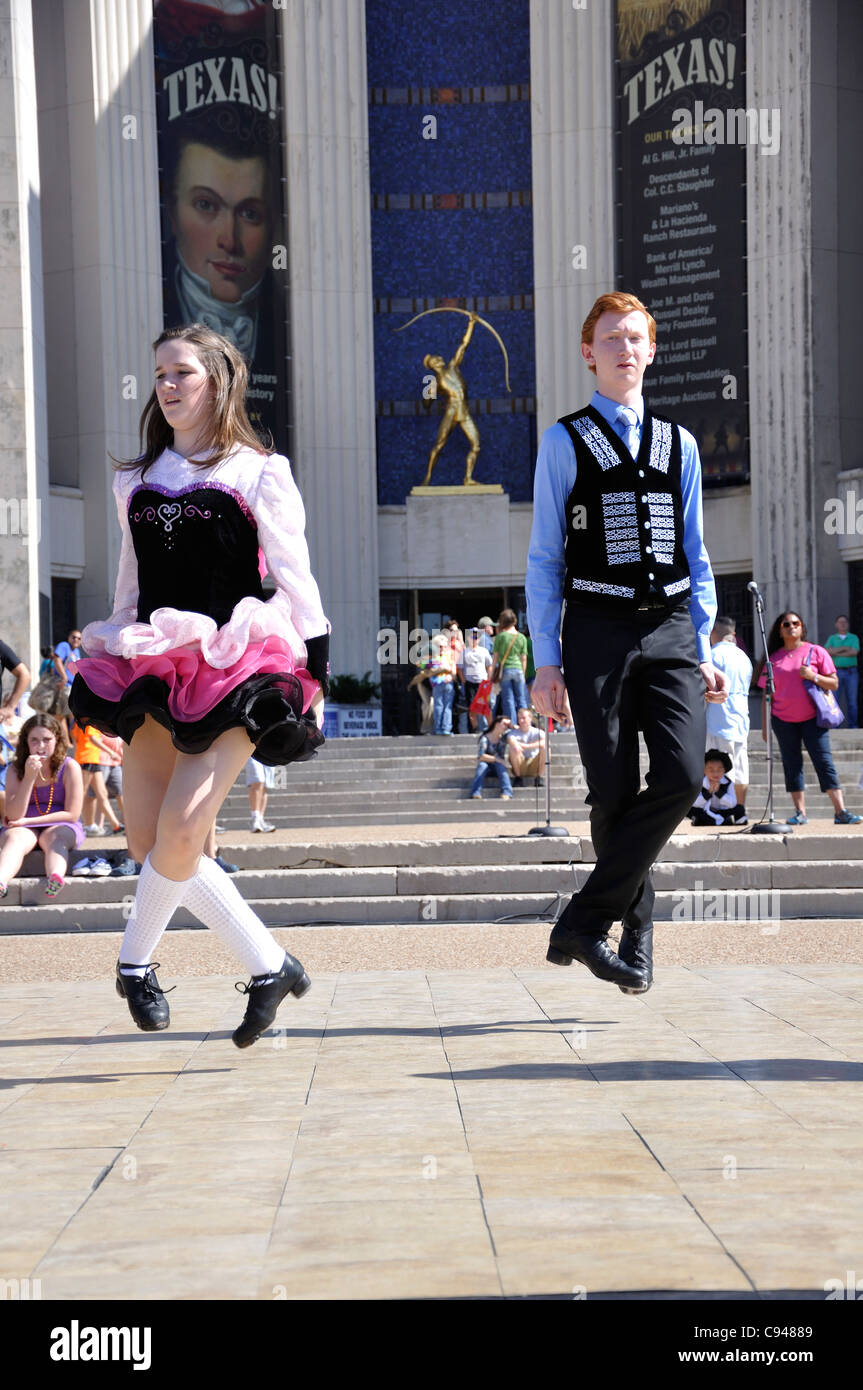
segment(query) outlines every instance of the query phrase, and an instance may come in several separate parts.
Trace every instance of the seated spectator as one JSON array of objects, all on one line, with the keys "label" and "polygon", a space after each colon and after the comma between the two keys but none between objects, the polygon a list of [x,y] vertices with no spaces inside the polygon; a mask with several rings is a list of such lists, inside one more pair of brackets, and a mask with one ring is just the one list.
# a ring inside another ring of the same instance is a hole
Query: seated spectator
[{"label": "seated spectator", "polygon": [[688,815],[694,825],[701,826],[709,825],[748,824],[744,808],[738,804],[734,784],[727,775],[732,769],[732,759],[726,752],[716,749],[709,749],[705,755],[705,777],[702,789]]},{"label": "seated spectator", "polygon": [[484,781],[490,769],[494,770],[500,784],[502,799],[512,799],[512,787],[506,764],[506,743],[512,726],[509,719],[501,716],[497,718],[488,732],[482,734],[478,741],[478,760],[475,774],[470,793],[470,799],[482,799],[481,790]]},{"label": "seated spectator", "polygon": [[27,721],[21,730],[13,762],[7,770],[6,811],[0,845],[0,898],[6,897],[9,882],[20,871],[25,855],[38,846],[44,852],[46,876],[45,895],[52,899],[64,886],[70,851],[84,843],[84,834],[80,819],[83,796],[82,773],[75,760],[67,756],[68,749],[63,722],[50,714],[37,714]]},{"label": "seated spectator", "polygon": [[518,719],[517,728],[512,731],[507,740],[507,750],[514,776],[514,785],[522,785],[525,778],[532,778],[535,786],[544,786],[545,752],[545,744],[544,737],[540,729],[534,726],[530,710],[523,706],[518,709]]}]

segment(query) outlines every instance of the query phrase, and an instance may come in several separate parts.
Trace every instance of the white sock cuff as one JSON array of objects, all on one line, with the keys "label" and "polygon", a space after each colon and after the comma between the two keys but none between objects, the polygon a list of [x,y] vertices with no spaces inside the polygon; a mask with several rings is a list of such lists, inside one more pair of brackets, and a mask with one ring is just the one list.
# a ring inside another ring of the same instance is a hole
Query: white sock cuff
[{"label": "white sock cuff", "polygon": [[227,874],[208,856],[202,855],[194,878],[187,883],[183,904],[232,949],[252,975],[274,973],[281,969],[285,953]]},{"label": "white sock cuff", "polygon": [[167,878],[154,869],[148,855],[142,864],[133,909],[126,926],[119,958],[126,965],[135,966],[149,964],[156,946],[187,889],[190,880],[178,881]]}]

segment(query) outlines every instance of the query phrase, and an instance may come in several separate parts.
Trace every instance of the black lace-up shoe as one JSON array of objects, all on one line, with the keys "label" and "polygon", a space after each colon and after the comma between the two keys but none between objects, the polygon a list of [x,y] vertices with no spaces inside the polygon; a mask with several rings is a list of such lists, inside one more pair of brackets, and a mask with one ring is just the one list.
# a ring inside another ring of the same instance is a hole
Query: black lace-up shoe
[{"label": "black lace-up shoe", "polygon": [[122,970],[123,963],[118,961],[116,977],[116,988],[118,995],[126,998],[132,1017],[138,1028],[144,1031],[158,1031],[169,1027],[170,1015],[168,1003],[158,982],[155,972],[158,963],[148,966],[144,976],[132,975],[123,975]]},{"label": "black lace-up shoe", "polygon": [[604,935],[579,935],[571,932],[561,931],[557,927],[552,931],[546,958],[551,963],[568,967],[574,961],[584,964],[597,978],[620,985],[631,987],[634,992],[643,992],[646,987],[644,974],[623,961],[609,946]]},{"label": "black lace-up shoe", "polygon": [[235,988],[249,997],[243,1022],[232,1035],[235,1044],[239,1049],[251,1046],[266,1030],[275,1018],[279,1005],[289,992],[297,998],[301,997],[310,989],[311,982],[300,962],[286,952],[284,964],[278,973],[252,977],[249,984],[236,983]]},{"label": "black lace-up shoe", "polygon": [[649,923],[640,928],[629,928],[624,924],[618,948],[618,955],[620,960],[642,972],[645,981],[638,987],[620,984],[621,990],[625,993],[642,993],[649,989],[653,981],[653,924]]}]

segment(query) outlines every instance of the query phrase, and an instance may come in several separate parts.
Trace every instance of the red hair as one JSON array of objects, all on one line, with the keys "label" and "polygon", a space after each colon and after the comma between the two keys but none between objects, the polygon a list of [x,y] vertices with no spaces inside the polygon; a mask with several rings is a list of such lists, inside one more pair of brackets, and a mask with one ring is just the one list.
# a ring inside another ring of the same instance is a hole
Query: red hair
[{"label": "red hair", "polygon": [[[650,343],[654,344],[656,340],[656,322],[645,305],[632,293],[616,291],[601,295],[594,303],[582,325],[581,336],[581,344],[592,344],[595,326],[601,315],[607,312],[616,312],[622,314],[635,311],[641,312],[646,316]],[[589,370],[595,374],[596,370],[595,366],[589,364]]]}]

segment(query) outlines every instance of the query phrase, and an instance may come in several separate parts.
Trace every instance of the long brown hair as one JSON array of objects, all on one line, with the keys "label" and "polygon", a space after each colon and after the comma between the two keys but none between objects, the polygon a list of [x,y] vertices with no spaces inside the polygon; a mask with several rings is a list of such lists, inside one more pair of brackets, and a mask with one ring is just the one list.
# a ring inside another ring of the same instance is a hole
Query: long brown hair
[{"label": "long brown hair", "polygon": [[15,770],[21,782],[24,778],[26,759],[31,756],[28,745],[29,732],[36,727],[45,728],[54,735],[56,740],[55,749],[51,756],[49,768],[51,779],[55,778],[59,769],[67,755],[69,746],[64,726],[51,714],[39,713],[27,720],[19,732],[14,758],[11,765]]},{"label": "long brown hair", "polygon": [[[180,340],[190,343],[205,369],[214,393],[212,433],[209,440],[201,443],[202,450],[212,450],[206,459],[188,460],[202,467],[211,467],[225,459],[237,444],[245,445],[263,454],[273,451],[273,441],[269,435],[263,437],[257,433],[248,418],[245,405],[248,376],[246,363],[236,347],[226,338],[205,325],[197,322],[164,330],[152,345],[154,353],[165,341]],[[173,446],[174,432],[163,413],[154,387],[141,415],[139,426],[142,453],[133,460],[113,460],[118,471],[141,471],[142,480],[147,470],[166,449]]]},{"label": "long brown hair", "polygon": [[[804,643],[807,639],[807,630],[801,614],[796,609],[788,609],[781,612],[776,618],[769,631],[767,639],[767,650],[771,656],[784,650],[784,641],[782,635],[782,622],[792,615],[800,619],[801,623],[801,638]],[[765,660],[763,653],[753,670],[753,682],[757,683],[765,667]]]}]

